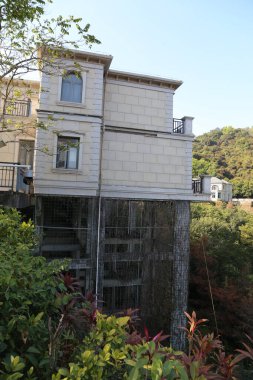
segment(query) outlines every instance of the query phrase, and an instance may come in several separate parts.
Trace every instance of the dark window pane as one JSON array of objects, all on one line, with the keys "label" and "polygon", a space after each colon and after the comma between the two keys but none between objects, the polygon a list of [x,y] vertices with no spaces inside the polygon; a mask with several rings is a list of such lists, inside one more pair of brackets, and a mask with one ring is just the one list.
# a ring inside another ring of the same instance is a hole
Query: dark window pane
[{"label": "dark window pane", "polygon": [[67,137],[63,137],[59,136],[58,139],[57,148],[57,152],[56,167],[59,168],[76,169],[78,168],[79,148],[80,139],[79,138]]}]

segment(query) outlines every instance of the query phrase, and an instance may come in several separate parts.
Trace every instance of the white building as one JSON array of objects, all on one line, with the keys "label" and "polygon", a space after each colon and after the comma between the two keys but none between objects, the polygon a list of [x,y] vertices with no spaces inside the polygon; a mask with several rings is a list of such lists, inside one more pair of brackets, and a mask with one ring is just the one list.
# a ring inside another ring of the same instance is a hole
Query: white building
[{"label": "white building", "polygon": [[224,180],[222,180],[216,177],[211,177],[211,200],[215,202],[219,201],[230,202],[232,201],[232,184]]},{"label": "white building", "polygon": [[[72,269],[81,281],[85,290],[93,290],[106,308],[113,311],[128,307],[139,307],[146,320],[168,330],[168,314],[171,321],[170,328],[176,345],[182,333],[175,333],[184,322],[183,312],[187,306],[190,206],[190,201],[210,201],[210,176],[192,180],[192,117],[173,118],[173,95],[181,85],[181,81],[111,70],[112,56],[75,51],[72,57],[61,60],[62,70],[55,71],[53,75],[42,74],[40,86],[42,90],[37,105],[32,107],[32,115],[43,125],[49,124],[47,128],[37,128],[36,137],[13,133],[12,143],[7,143],[0,155],[2,178],[4,173],[11,170],[2,162],[17,162],[27,165],[26,148],[35,143],[34,159],[28,163],[33,164],[33,195],[28,197],[35,206],[35,222],[42,238],[40,253],[48,258],[70,258]],[[18,195],[24,197],[24,189],[17,188],[15,178],[10,184],[15,191],[15,203],[19,204]],[[6,193],[2,197],[3,203],[14,199],[13,193],[7,200]],[[13,168],[11,175],[15,177],[17,168]],[[8,156],[1,154],[8,150]]]}]

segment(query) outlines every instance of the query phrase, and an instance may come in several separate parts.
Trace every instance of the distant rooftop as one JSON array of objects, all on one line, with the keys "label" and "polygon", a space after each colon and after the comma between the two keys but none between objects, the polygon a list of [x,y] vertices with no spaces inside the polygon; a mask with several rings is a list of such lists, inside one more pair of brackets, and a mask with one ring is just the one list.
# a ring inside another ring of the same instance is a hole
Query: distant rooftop
[{"label": "distant rooftop", "polygon": [[218,177],[211,177],[211,184],[220,184],[224,183],[227,184],[231,184],[231,183],[225,180],[217,178]]}]

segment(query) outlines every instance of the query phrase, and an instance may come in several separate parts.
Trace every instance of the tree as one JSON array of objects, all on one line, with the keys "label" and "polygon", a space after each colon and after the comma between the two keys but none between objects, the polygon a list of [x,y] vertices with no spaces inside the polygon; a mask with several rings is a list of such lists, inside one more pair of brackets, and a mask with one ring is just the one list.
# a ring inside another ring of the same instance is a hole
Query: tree
[{"label": "tree", "polygon": [[241,198],[249,198],[253,197],[252,161],[253,157],[253,128],[236,129],[231,127],[225,127],[219,130],[214,130],[197,137],[193,145],[193,169],[194,175],[203,174],[208,174],[229,180],[233,185],[233,196]]},{"label": "tree", "polygon": [[[100,43],[93,35],[89,34],[90,24],[82,25],[82,19],[71,16],[65,18],[61,16],[50,19],[44,17],[45,6],[46,0],[3,0],[0,9],[0,26],[1,30],[0,39],[0,96],[2,100],[2,107],[0,115],[0,132],[5,133],[16,131],[18,133],[29,132],[30,127],[47,127],[44,125],[38,124],[34,121],[33,125],[28,125],[22,120],[17,120],[11,116],[15,107],[16,101],[23,101],[28,99],[32,94],[31,88],[24,87],[18,85],[16,80],[21,78],[25,75],[36,71],[45,72],[49,74],[55,74],[55,70],[62,70],[61,59],[70,55],[74,56],[73,48],[76,49],[84,44],[89,47],[94,43]],[[71,38],[71,34],[74,29],[78,38]]]},{"label": "tree", "polygon": [[14,1],[10,0],[1,0],[0,9],[0,31],[3,25],[9,22],[13,22],[13,21],[17,22],[33,21],[37,15],[43,15],[44,11],[44,6],[47,1],[41,0],[18,0]]},{"label": "tree", "polygon": [[206,317],[212,322],[212,328],[215,328],[211,299],[206,267],[206,261],[207,264],[218,325],[219,332],[227,343],[233,346],[241,339],[244,333],[252,334],[253,303],[252,292],[252,270],[253,258],[252,254],[253,242],[252,228],[253,226],[253,216],[249,214],[237,207],[227,208],[222,205],[200,205],[192,205],[191,248],[190,293],[189,300],[190,308],[197,311],[201,317]]}]

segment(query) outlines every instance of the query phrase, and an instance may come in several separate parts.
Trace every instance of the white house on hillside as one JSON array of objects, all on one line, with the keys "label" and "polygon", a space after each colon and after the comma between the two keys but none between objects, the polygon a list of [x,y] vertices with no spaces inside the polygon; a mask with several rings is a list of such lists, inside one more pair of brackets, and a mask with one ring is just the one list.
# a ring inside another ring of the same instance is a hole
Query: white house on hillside
[{"label": "white house on hillside", "polygon": [[232,184],[224,180],[222,180],[216,177],[211,177],[211,200],[215,202],[217,201],[221,201],[228,202],[232,201]]},{"label": "white house on hillside", "polygon": [[[42,90],[37,103],[29,117],[37,117],[39,122],[49,125],[47,129],[38,128],[35,136],[13,132],[12,141],[0,151],[0,171],[2,178],[11,178],[3,182],[2,190],[13,190],[7,195],[2,193],[2,204],[14,199],[17,205],[20,196],[24,197],[24,189],[20,190],[16,185],[17,166],[11,167],[11,163],[33,163],[33,180],[32,191],[27,196],[34,210],[36,227],[41,237],[40,253],[50,260],[54,258],[70,258],[71,269],[81,282],[84,290],[93,290],[106,310],[115,311],[130,307],[138,307],[146,321],[168,331],[168,315],[175,347],[183,334],[176,328],[184,324],[184,312],[187,307],[190,207],[190,201],[210,201],[210,176],[192,180],[192,117],[173,118],[173,96],[182,83],[181,81],[119,71],[110,70],[112,56],[74,50],[72,56],[61,60],[62,69],[49,74],[42,74],[40,86]],[[18,100],[10,112],[13,117],[28,118],[27,110],[18,112]],[[31,160],[31,147],[35,143],[34,156]],[[25,146],[29,151],[29,155],[25,155]]]}]

